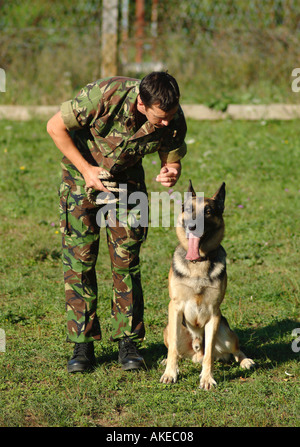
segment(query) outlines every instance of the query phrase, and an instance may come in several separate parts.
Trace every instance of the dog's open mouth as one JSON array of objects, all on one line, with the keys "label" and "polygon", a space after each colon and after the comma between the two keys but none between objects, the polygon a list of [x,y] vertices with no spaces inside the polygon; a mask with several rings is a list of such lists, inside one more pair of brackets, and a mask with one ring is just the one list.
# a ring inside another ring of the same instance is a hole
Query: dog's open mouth
[{"label": "dog's open mouth", "polygon": [[186,255],[186,259],[190,261],[196,261],[200,259],[199,247],[200,241],[200,237],[199,237],[195,235],[191,232],[188,232],[187,236],[188,238],[188,250]]}]

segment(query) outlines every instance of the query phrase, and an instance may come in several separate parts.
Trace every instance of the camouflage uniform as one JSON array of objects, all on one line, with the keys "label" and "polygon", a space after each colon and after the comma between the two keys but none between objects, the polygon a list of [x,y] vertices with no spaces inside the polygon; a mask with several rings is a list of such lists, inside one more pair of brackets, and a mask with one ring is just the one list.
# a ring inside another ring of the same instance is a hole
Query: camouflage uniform
[{"label": "camouflage uniform", "polygon": [[[136,114],[136,102],[139,91],[140,80],[121,77],[97,80],[82,89],[74,99],[63,103],[61,107],[62,118],[76,146],[84,157],[91,165],[100,166],[109,171],[118,183],[127,183],[129,192],[137,190],[146,191],[142,158],[147,154],[158,151],[161,160],[168,163],[178,161],[187,153],[184,141],[186,126],[181,107],[168,127],[156,128],[149,122],[139,123]],[[60,207],[67,317],[68,340],[75,342],[87,342],[101,339],[100,324],[96,313],[97,303],[97,285],[95,269],[99,247],[99,227],[95,218],[99,208],[88,201],[84,187],[85,183],[84,178],[65,156],[62,161],[63,176],[60,191]],[[135,339],[143,339],[145,332],[143,317],[143,294],[141,284],[139,260],[140,246],[145,239],[147,228],[140,226],[136,228],[118,225],[119,208],[117,205],[117,221],[106,226],[108,248],[110,253],[113,283],[112,316],[112,340],[117,340],[127,335]],[[111,221],[110,211],[106,220]],[[127,205],[128,211],[134,206]]]}]

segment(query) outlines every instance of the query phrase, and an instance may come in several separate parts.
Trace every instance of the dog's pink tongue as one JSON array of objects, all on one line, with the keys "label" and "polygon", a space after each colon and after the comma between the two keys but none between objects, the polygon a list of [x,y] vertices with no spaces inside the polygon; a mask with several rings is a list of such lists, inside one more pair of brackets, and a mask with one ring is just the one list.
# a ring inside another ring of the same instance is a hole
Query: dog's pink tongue
[{"label": "dog's pink tongue", "polygon": [[196,236],[195,236],[191,233],[189,233],[188,242],[188,249],[186,257],[186,259],[191,261],[198,260],[200,257],[199,252],[199,248],[200,238]]}]

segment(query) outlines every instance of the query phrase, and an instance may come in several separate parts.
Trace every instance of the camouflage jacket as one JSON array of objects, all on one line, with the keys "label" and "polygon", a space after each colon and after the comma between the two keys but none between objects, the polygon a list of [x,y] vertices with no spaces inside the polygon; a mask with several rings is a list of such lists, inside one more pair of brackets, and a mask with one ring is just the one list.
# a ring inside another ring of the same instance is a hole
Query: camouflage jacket
[{"label": "camouflage jacket", "polygon": [[[146,155],[157,151],[162,161],[168,163],[178,161],[186,154],[186,145],[184,141],[186,133],[186,122],[180,106],[175,116],[168,126],[161,128],[156,128],[148,121],[139,125],[136,113],[136,104],[140,81],[136,79],[121,77],[116,77],[99,80],[85,86],[74,99],[64,102],[61,106],[61,113],[65,124],[76,145],[84,157],[92,164],[101,166],[108,170],[115,175],[126,173],[133,179],[138,177],[141,181],[142,171],[142,158]],[[71,163],[65,158],[62,163],[66,166]]]}]

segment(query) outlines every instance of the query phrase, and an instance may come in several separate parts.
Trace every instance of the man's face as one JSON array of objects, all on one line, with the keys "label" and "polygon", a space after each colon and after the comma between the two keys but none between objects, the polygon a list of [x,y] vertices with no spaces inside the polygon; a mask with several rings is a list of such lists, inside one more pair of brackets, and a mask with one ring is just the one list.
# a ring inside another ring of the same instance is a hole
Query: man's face
[{"label": "man's face", "polygon": [[156,127],[161,128],[165,126],[168,126],[174,117],[178,109],[178,105],[171,110],[167,112],[164,111],[159,108],[159,104],[154,104],[150,107],[145,107],[143,103],[140,100],[138,103],[138,110],[146,116],[148,121]]}]

